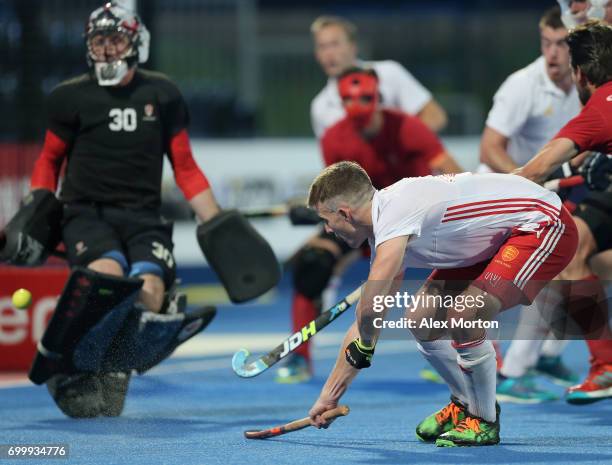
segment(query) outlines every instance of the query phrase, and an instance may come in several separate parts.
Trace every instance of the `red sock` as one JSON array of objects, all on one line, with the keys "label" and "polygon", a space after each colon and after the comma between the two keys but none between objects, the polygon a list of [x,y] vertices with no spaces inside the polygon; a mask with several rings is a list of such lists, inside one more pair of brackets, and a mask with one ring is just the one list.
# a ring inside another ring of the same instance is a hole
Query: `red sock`
[{"label": "red sock", "polygon": [[591,356],[591,365],[599,365],[601,364],[612,365],[612,340],[586,340]]},{"label": "red sock", "polygon": [[[297,332],[317,317],[319,313],[317,308],[313,301],[295,291],[292,306],[293,332]],[[305,357],[310,363],[310,341],[307,341],[295,350],[296,353]]]},{"label": "red sock", "polygon": [[598,277],[593,274],[581,280],[571,283],[571,289],[567,304],[568,312],[581,329],[588,345],[591,356],[591,364],[612,364],[612,333],[609,323],[607,295]]},{"label": "red sock", "polygon": [[498,341],[494,340],[492,342],[496,355],[496,357],[497,370],[499,373],[503,365],[503,356],[502,354],[500,345]]}]

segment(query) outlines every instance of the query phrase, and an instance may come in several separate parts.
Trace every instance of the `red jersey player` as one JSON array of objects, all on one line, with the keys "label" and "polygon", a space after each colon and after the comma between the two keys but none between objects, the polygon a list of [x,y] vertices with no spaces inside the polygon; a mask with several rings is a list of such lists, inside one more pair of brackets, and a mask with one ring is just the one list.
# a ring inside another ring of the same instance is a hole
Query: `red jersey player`
[{"label": "red jersey player", "polygon": [[[609,187],[601,192],[591,192],[574,215],[579,235],[579,246],[574,258],[559,277],[564,280],[569,294],[568,310],[583,330],[591,353],[591,369],[585,382],[570,389],[567,398],[569,403],[587,403],[612,397],[612,334],[608,325],[607,302],[603,287],[589,266],[588,259],[597,252],[609,249],[612,245],[612,192]],[[577,88],[584,107],[578,116],[568,122],[550,142],[528,163],[516,173],[533,180],[541,181],[563,163],[588,150],[608,154],[612,153],[612,27],[596,21],[587,23],[572,30],[568,37],[572,67]],[[604,177],[610,178],[610,155],[600,155],[608,159],[607,166],[602,167]],[[591,305],[585,308],[584,301],[590,301]]]},{"label": "red jersey player", "polygon": [[460,168],[448,154],[437,136],[417,118],[399,111],[380,107],[377,74],[372,70],[363,70],[355,68],[348,70],[340,76],[338,83],[339,91],[347,116],[327,130],[321,141],[323,155],[326,166],[344,160],[356,161],[366,170],[377,188],[381,188],[407,176],[425,176],[435,171],[447,173],[459,172]]}]

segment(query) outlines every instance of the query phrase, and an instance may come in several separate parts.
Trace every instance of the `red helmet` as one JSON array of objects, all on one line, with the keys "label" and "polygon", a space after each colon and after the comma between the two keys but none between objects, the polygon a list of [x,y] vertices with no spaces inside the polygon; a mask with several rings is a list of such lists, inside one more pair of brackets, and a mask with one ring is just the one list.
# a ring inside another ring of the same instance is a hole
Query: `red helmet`
[{"label": "red helmet", "polygon": [[338,79],[338,88],[347,116],[358,129],[362,129],[368,125],[378,106],[379,101],[378,78],[374,70],[357,68],[352,68],[343,73]]}]

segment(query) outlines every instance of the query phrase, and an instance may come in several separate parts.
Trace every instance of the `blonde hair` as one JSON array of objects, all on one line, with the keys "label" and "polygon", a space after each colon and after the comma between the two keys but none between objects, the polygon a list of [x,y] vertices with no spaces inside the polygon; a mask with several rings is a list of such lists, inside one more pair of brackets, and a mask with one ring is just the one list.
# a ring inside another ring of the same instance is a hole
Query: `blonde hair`
[{"label": "blonde hair", "polygon": [[357,28],[354,23],[341,17],[324,15],[316,18],[311,25],[310,30],[313,36],[326,27],[335,25],[341,27],[344,31],[349,41],[355,44],[357,37]]},{"label": "blonde hair", "polygon": [[308,197],[308,206],[314,208],[320,203],[328,203],[327,207],[333,212],[337,207],[337,202],[342,200],[354,207],[358,206],[371,199],[374,193],[374,188],[368,175],[364,169],[357,163],[348,161],[343,161],[329,166],[320,173],[311,184]]}]

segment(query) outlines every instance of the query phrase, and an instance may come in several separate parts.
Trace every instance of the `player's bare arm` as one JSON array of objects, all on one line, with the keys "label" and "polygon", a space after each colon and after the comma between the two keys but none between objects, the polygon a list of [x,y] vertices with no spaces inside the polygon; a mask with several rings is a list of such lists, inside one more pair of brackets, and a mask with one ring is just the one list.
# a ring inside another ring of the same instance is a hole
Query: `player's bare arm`
[{"label": "player's bare arm", "polygon": [[349,348],[356,340],[365,341],[363,345],[374,347],[378,334],[371,320],[382,315],[373,311],[372,302],[374,295],[387,295],[397,290],[404,273],[400,271],[406,246],[409,240],[409,236],[402,236],[385,242],[377,248],[377,254],[368,278],[368,285],[364,286],[364,291],[357,307],[357,321],[350,327],[345,336],[340,349],[336,363],[317,400],[309,412],[312,424],[317,427],[323,427],[328,424],[321,416],[324,412],[336,407],[341,397],[360,370],[347,361],[347,352]]},{"label": "player's bare arm", "polygon": [[208,188],[193,197],[189,202],[196,215],[201,221],[206,222],[218,213],[220,210],[213,193],[211,189]]},{"label": "player's bare arm", "polygon": [[503,173],[509,173],[516,169],[517,165],[508,154],[507,150],[509,138],[494,129],[490,127],[486,126],[482,135],[480,147],[480,161],[490,167],[493,171]]},{"label": "player's bare arm", "polygon": [[336,362],[318,398],[313,405],[309,412],[311,423],[318,428],[325,427],[328,423],[321,417],[324,412],[336,407],[341,397],[345,393],[353,379],[358,375],[359,369],[353,367],[347,362],[345,354],[345,347],[358,337],[359,334],[356,321],[351,326],[346,333],[340,348]]},{"label": "player's bare arm", "polygon": [[436,174],[455,174],[460,173],[464,171],[461,167],[456,161],[447,151],[442,152],[432,160],[430,161],[429,166],[432,172]]},{"label": "player's bare arm", "polygon": [[438,102],[432,99],[421,109],[417,115],[419,119],[433,131],[438,132],[442,131],[446,127],[448,120],[447,115],[444,109],[440,106]]},{"label": "player's bare arm", "polygon": [[372,325],[374,319],[381,315],[373,310],[373,301],[375,296],[388,295],[395,290],[397,278],[401,278],[402,273],[401,269],[406,247],[409,241],[409,236],[401,236],[389,240],[378,246],[376,250],[376,255],[360,300],[357,306],[356,315],[358,325],[360,342],[366,347],[374,347],[380,331]]},{"label": "player's bare arm", "polygon": [[547,143],[534,158],[522,167],[515,171],[515,173],[536,182],[542,183],[547,177],[564,163],[570,160],[579,153],[573,141],[567,138],[557,138]]}]

